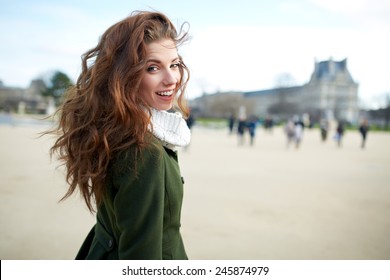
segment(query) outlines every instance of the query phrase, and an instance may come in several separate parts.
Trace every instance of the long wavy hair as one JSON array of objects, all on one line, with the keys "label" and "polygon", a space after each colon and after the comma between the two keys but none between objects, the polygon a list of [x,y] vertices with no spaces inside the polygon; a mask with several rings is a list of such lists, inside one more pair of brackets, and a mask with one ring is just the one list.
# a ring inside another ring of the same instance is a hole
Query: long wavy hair
[{"label": "long wavy hair", "polygon": [[[149,43],[165,39],[171,39],[178,46],[187,39],[187,32],[183,31],[184,23],[178,33],[170,20],[163,14],[156,12],[137,11],[109,28],[101,37],[96,47],[88,51],[82,55],[82,70],[75,85],[67,91],[63,104],[56,113],[59,117],[58,125],[50,132],[59,136],[50,150],[51,156],[56,153],[59,160],[63,162],[66,168],[66,180],[69,185],[68,191],[61,200],[68,198],[78,189],[86,203],[89,210],[94,212],[94,204],[99,205],[105,194],[104,182],[110,160],[118,153],[133,145],[139,150],[145,147],[150,119],[150,112],[144,108],[149,108],[139,93],[140,83],[146,68],[146,47]],[[184,116],[188,116],[188,109],[185,102],[184,93],[189,77],[188,69],[181,59],[180,71],[181,77],[177,87],[176,104]]]}]

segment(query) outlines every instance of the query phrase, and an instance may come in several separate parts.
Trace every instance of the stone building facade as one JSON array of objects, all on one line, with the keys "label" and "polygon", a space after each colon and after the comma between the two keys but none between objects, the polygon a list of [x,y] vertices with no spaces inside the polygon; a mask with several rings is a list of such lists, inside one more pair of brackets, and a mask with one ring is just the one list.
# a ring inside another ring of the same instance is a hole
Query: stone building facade
[{"label": "stone building facade", "polygon": [[[257,91],[236,93],[238,100],[230,104],[230,112],[226,112],[218,116],[226,118],[226,114],[238,109],[238,107],[246,104],[248,114],[263,117],[270,115],[285,119],[295,115],[309,114],[315,121],[325,117],[332,120],[341,120],[356,124],[359,116],[358,99],[358,85],[353,79],[347,67],[347,59],[336,61],[330,59],[328,60],[319,62],[315,61],[314,70],[308,83],[301,86],[283,87]],[[211,95],[205,95],[192,101],[191,104],[199,111],[209,115],[213,112],[206,112],[212,108],[218,108],[218,102],[220,103],[225,93],[218,93]]]},{"label": "stone building facade", "polygon": [[25,113],[42,114],[46,113],[48,102],[42,95],[42,93],[46,88],[44,81],[40,79],[36,79],[38,80],[33,80],[28,88],[9,87],[4,85],[0,80],[0,111],[20,113]]}]

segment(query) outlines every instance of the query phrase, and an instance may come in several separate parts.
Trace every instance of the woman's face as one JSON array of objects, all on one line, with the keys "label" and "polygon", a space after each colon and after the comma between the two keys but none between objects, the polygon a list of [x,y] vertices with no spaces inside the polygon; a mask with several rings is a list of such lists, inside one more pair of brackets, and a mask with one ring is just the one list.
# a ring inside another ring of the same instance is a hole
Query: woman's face
[{"label": "woman's face", "polygon": [[181,62],[175,45],[173,41],[169,39],[162,39],[164,40],[153,42],[148,44],[146,49],[147,53],[147,61],[146,68],[141,81],[140,92],[148,105],[158,110],[168,110],[172,108],[177,89],[178,84],[181,78],[180,69],[180,64]]}]

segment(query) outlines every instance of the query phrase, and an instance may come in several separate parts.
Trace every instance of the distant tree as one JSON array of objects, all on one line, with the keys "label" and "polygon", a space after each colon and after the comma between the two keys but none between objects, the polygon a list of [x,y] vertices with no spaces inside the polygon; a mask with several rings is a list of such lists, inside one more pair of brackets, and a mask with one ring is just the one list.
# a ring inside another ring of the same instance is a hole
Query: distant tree
[{"label": "distant tree", "polygon": [[218,97],[208,104],[209,116],[212,117],[221,117],[225,118],[229,117],[232,112],[236,116],[238,115],[238,111],[240,107],[245,107],[248,114],[253,114],[253,102],[250,102],[250,100],[246,100],[241,94],[235,93],[221,93]]},{"label": "distant tree", "polygon": [[56,71],[53,75],[50,80],[50,84],[46,87],[48,88],[42,92],[42,95],[46,97],[52,97],[54,100],[56,105],[58,105],[61,103],[63,96],[65,92],[69,87],[73,86],[73,83],[69,77],[65,74],[59,71]]},{"label": "distant tree", "polygon": [[280,101],[278,102],[273,104],[268,107],[267,112],[272,115],[277,115],[282,118],[287,118],[293,115],[298,114],[300,113],[298,104],[294,102]]},{"label": "distant tree", "polygon": [[297,83],[295,79],[290,73],[285,72],[277,75],[275,79],[275,88],[284,88],[291,87],[297,85]]}]

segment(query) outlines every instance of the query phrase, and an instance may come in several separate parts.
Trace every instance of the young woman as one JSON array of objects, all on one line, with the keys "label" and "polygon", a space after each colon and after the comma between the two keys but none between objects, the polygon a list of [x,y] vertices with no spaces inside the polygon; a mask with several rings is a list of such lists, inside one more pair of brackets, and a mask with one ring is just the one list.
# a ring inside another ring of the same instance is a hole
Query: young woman
[{"label": "young woman", "polygon": [[[165,15],[155,12],[137,12],[110,27],[101,37],[96,47],[85,53],[82,58],[82,71],[74,88],[69,90],[59,111],[59,124],[55,131],[59,136],[51,149],[65,164],[69,188],[63,199],[67,198],[77,191],[82,195],[90,211],[96,211],[96,223],[82,245],[75,259],[187,259],[180,231],[180,221],[183,191],[183,182],[178,165],[176,147],[188,145],[190,138],[190,132],[182,116],[188,112],[183,95],[189,76],[189,72],[177,51],[177,47],[186,37],[186,33],[181,35]],[[172,107],[178,107],[181,113],[171,113]]]}]

